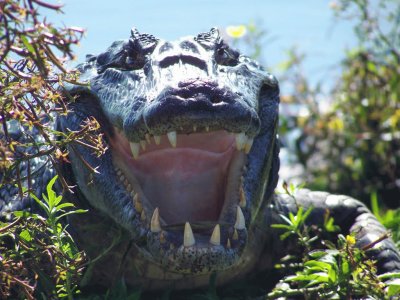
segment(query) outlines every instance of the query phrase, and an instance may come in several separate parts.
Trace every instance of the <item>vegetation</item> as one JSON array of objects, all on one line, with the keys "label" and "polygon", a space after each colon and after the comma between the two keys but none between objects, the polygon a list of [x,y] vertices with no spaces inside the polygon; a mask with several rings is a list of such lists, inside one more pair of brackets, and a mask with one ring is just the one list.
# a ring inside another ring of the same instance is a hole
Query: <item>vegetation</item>
[{"label": "vegetation", "polygon": [[[285,230],[281,235],[281,239],[286,239],[292,236],[296,237],[300,248],[303,249],[303,253],[284,259],[282,264],[278,264],[277,268],[284,268],[292,274],[282,279],[275,289],[269,293],[267,299],[277,299],[284,297],[302,296],[306,299],[354,299],[367,295],[373,299],[389,299],[400,294],[400,282],[394,280],[400,277],[400,273],[395,273],[378,276],[374,261],[366,258],[365,251],[372,247],[378,242],[389,237],[385,235],[361,249],[355,247],[356,239],[351,235],[344,236],[339,233],[336,244],[326,240],[322,240],[318,234],[311,234],[312,229],[305,223],[313,208],[309,208],[305,213],[301,206],[296,215],[290,213],[289,217],[281,216],[286,224],[274,224],[272,227]],[[336,232],[340,229],[334,225],[334,221],[331,217],[327,216],[322,228],[322,232]],[[287,193],[295,198],[296,189],[293,185],[289,188],[285,187]],[[315,244],[319,239],[321,248],[317,246],[317,251]]]},{"label": "vegetation", "polygon": [[[61,203],[61,197],[53,191],[54,178],[49,184],[46,195],[42,195],[40,201],[35,195],[32,186],[34,176],[29,168],[30,160],[44,156],[60,175],[58,161],[68,160],[65,145],[69,144],[73,148],[74,143],[88,146],[100,155],[105,151],[100,134],[95,134],[99,127],[96,120],[90,118],[81,130],[67,134],[55,131],[53,127],[53,115],[67,113],[67,103],[75,100],[63,90],[64,83],[71,82],[77,84],[77,72],[65,70],[64,63],[74,58],[70,47],[78,43],[83,33],[82,29],[72,27],[56,28],[38,13],[47,9],[59,11],[62,7],[38,0],[1,0],[0,5],[0,171],[0,188],[6,185],[14,185],[18,187],[21,199],[30,195],[42,209],[44,216],[15,212],[15,218],[8,223],[0,223],[0,298],[25,299],[41,299],[67,298],[72,299],[77,292],[85,256],[76,247],[62,220],[67,214],[83,212],[74,209],[72,203]],[[22,130],[23,138],[15,137],[11,131],[16,128],[25,128],[37,133],[36,137],[31,137],[28,131]],[[63,189],[69,189],[67,182],[59,176]],[[28,167],[24,174],[20,173],[20,166],[25,163]]]},{"label": "vegetation", "polygon": [[0,299],[44,299],[65,298],[72,299],[79,291],[78,287],[81,277],[86,255],[78,250],[73,240],[67,231],[67,226],[62,223],[64,217],[70,214],[83,213],[83,210],[75,209],[72,203],[61,202],[62,196],[55,193],[53,188],[57,175],[49,183],[47,187],[47,195],[43,194],[42,199],[38,199],[34,194],[30,194],[42,208],[45,213],[45,217],[20,211],[14,212],[15,218],[12,223],[0,223]]},{"label": "vegetation", "polygon": [[[61,6],[48,3],[38,0],[17,1],[13,0],[1,0],[0,5],[0,135],[0,171],[4,174],[0,178],[0,186],[9,183],[18,185],[22,197],[22,180],[28,180],[28,186],[30,191],[32,177],[29,168],[27,174],[23,178],[18,170],[20,164],[38,157],[46,157],[60,175],[60,181],[65,189],[70,189],[61,175],[57,162],[68,159],[65,145],[73,146],[74,142],[91,148],[99,154],[104,153],[105,148],[102,142],[102,134],[94,134],[99,127],[96,120],[88,119],[87,124],[79,131],[66,134],[53,130],[53,114],[64,114],[68,111],[67,103],[75,100],[66,93],[63,87],[66,82],[72,82],[78,85],[76,72],[65,69],[64,62],[73,59],[71,47],[78,43],[83,33],[82,29],[74,27],[57,28],[40,16],[39,11],[52,10],[60,11]],[[32,138],[27,132],[23,131],[24,139],[14,137],[10,132],[10,127],[17,128],[28,128],[37,133],[37,138]]]},{"label": "vegetation", "polygon": [[295,142],[296,159],[304,166],[307,186],[315,190],[326,190],[336,193],[348,194],[369,204],[371,195],[375,195],[380,201],[393,208],[400,206],[400,130],[400,51],[400,5],[398,1],[343,0],[332,4],[338,18],[350,18],[356,21],[355,31],[358,42],[357,47],[348,51],[341,67],[341,74],[332,91],[326,95],[321,91],[321,85],[312,86],[302,71],[303,56],[295,50],[290,51],[288,61],[283,65],[285,74],[282,80],[292,88],[290,94],[283,97],[284,103],[302,106],[308,113],[289,118],[283,121],[282,133],[297,129],[301,132]]}]

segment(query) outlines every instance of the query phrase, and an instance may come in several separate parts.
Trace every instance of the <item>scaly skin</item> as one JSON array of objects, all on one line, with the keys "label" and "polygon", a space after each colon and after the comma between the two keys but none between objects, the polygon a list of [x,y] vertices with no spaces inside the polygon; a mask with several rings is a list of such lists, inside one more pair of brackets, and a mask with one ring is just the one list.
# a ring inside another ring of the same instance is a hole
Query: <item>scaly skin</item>
[{"label": "scaly skin", "polygon": [[[71,163],[63,166],[64,174],[70,184],[76,186],[74,195],[65,194],[65,198],[90,211],[86,214],[70,217],[69,227],[78,244],[92,259],[103,254],[102,259],[95,264],[90,284],[108,286],[122,276],[130,287],[139,285],[148,290],[168,288],[189,289],[207,286],[211,273],[218,272],[218,284],[228,283],[270,269],[287,252],[271,224],[281,222],[279,215],[297,211],[298,205],[315,207],[309,219],[311,223],[322,224],[325,210],[329,209],[343,233],[356,232],[357,245],[361,247],[372,242],[386,231],[364,205],[348,197],[303,190],[296,196],[297,206],[292,197],[274,194],[279,168],[279,142],[277,138],[279,87],[275,78],[264,70],[257,62],[229,48],[220,38],[217,29],[173,42],[166,42],[133,30],[129,41],[117,41],[105,52],[97,56],[89,56],[86,62],[78,67],[81,72],[81,80],[89,80],[90,87],[68,86],[69,92],[77,97],[75,102],[70,104],[71,114],[57,118],[57,129],[62,131],[77,130],[88,117],[95,117],[100,123],[105,143],[110,147],[103,156],[98,157],[81,145],[68,149]],[[380,273],[400,270],[400,256],[391,240],[387,239],[376,245],[368,254],[377,260]],[[16,190],[5,186],[0,192],[0,209],[3,214],[16,208]],[[37,184],[41,190],[52,172],[50,166],[45,166],[46,175]],[[82,163],[82,159],[97,169],[98,173],[92,174]]]}]

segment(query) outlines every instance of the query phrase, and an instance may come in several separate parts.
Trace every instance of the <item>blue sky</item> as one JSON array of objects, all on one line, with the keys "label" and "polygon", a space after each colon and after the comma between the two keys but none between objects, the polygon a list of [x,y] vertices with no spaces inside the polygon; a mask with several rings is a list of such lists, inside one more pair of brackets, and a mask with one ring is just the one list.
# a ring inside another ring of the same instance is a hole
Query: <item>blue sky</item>
[{"label": "blue sky", "polygon": [[246,24],[253,20],[269,32],[263,48],[263,61],[267,62],[268,66],[276,66],[286,58],[286,50],[294,45],[307,55],[305,69],[314,82],[329,75],[343,56],[344,50],[354,45],[354,37],[351,24],[347,22],[337,22],[333,16],[333,12],[329,7],[329,1],[315,0],[304,0],[300,1],[290,0],[252,0],[242,1],[202,0],[196,1],[172,0],[168,1],[156,0],[141,1],[127,0],[64,0],[63,15],[51,14],[47,16],[50,21],[71,26],[79,26],[86,29],[86,34],[79,47],[74,49],[78,57],[78,62],[82,61],[87,53],[96,54],[105,50],[114,40],[129,38],[130,28],[134,26],[142,32],[150,33],[159,38],[173,40],[182,36],[193,35],[205,31],[214,26],[224,28],[229,25]]}]

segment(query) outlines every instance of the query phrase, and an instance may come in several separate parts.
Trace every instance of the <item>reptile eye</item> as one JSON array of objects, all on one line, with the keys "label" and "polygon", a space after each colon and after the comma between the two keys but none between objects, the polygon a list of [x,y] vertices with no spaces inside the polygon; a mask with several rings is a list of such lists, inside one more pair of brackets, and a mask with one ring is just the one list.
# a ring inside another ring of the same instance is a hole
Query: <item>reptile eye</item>
[{"label": "reptile eye", "polygon": [[217,50],[218,57],[219,56],[224,56],[226,53],[224,48],[221,48]]},{"label": "reptile eye", "polygon": [[234,66],[238,64],[238,60],[239,54],[238,52],[230,48],[225,44],[223,44],[218,47],[217,48],[215,52],[215,58],[217,63],[221,65],[232,66]]},{"label": "reptile eye", "polygon": [[145,52],[137,41],[130,39],[124,50],[124,54],[125,58],[124,64],[126,69],[135,70],[137,70],[143,68],[146,62],[146,55],[147,53]]},{"label": "reptile eye", "polygon": [[158,43],[158,39],[151,35],[147,34],[143,34],[139,33],[137,29],[133,28],[131,31],[131,37],[128,43],[125,48],[126,54],[126,62],[127,68],[132,69],[139,69],[143,68],[146,63],[148,54],[152,53]]}]

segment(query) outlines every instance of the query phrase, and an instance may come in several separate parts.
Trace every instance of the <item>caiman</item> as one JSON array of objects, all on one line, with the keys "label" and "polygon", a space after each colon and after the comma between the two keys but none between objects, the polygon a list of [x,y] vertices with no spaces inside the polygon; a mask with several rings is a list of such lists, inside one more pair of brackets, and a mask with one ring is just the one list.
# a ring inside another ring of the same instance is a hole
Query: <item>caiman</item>
[{"label": "caiman", "polygon": [[[76,100],[69,105],[69,114],[57,117],[56,130],[67,132],[79,130],[88,118],[95,117],[101,125],[102,138],[109,148],[100,158],[90,149],[78,144],[69,150],[69,163],[63,166],[64,175],[70,184],[75,186],[73,195],[65,193],[65,197],[80,207],[89,209],[88,213],[71,217],[68,228],[80,247],[92,258],[104,255],[92,268],[91,283],[100,286],[109,286],[121,276],[129,286],[140,286],[146,290],[201,288],[208,285],[211,274],[217,273],[217,284],[221,285],[239,280],[272,268],[291,248],[279,239],[280,232],[270,225],[283,222],[280,215],[295,214],[300,207],[314,207],[308,221],[313,224],[322,224],[327,210],[345,234],[355,233],[358,248],[368,245],[387,232],[363,203],[347,196],[301,190],[294,196],[274,193],[278,181],[279,159],[278,119],[279,93],[278,81],[254,60],[229,47],[216,29],[172,42],[161,40],[133,29],[129,39],[114,42],[106,51],[96,56],[90,54],[84,63],[78,66],[81,80],[89,85],[67,85],[67,90]],[[377,263],[379,273],[400,271],[400,255],[390,237],[375,245],[368,253]],[[29,198],[19,202],[16,187],[4,187],[0,192],[0,209],[3,214],[30,204]],[[37,159],[30,163],[38,176],[35,182],[37,191],[42,191],[55,170],[43,160]],[[83,160],[95,168],[97,172],[93,172],[83,164]]]}]

